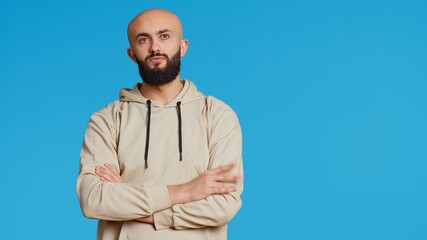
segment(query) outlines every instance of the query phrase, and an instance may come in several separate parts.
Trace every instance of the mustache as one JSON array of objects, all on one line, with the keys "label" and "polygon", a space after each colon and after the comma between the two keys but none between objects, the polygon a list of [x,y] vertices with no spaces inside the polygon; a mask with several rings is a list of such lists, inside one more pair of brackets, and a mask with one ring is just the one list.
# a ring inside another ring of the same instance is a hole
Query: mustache
[{"label": "mustache", "polygon": [[153,53],[155,52],[152,53],[145,58],[145,61],[147,61],[150,59],[148,58],[159,56],[165,57],[166,59],[170,59],[169,58],[167,54],[162,54],[158,52]]}]

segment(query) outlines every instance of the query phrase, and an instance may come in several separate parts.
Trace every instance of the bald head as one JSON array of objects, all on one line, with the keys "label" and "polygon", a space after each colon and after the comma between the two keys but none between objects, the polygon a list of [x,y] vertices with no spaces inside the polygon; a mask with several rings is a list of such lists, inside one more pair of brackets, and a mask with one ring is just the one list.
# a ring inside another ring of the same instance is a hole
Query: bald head
[{"label": "bald head", "polygon": [[144,33],[149,34],[154,34],[158,31],[167,30],[173,32],[176,37],[181,40],[182,38],[182,28],[181,23],[177,15],[173,13],[166,10],[160,9],[150,9],[144,11],[140,13],[129,23],[127,31],[129,43],[132,48],[138,36],[139,35]]},{"label": "bald head", "polygon": [[[151,81],[153,85],[173,81],[179,79],[180,64],[180,60],[186,53],[188,46],[188,41],[182,38],[182,29],[180,20],[175,14],[165,10],[159,9],[151,9],[142,12],[135,17],[128,25],[128,38],[130,46],[127,50],[127,54],[134,62],[138,64],[141,76],[145,82],[150,82],[150,78],[155,80]],[[162,81],[156,81],[160,79]]]}]

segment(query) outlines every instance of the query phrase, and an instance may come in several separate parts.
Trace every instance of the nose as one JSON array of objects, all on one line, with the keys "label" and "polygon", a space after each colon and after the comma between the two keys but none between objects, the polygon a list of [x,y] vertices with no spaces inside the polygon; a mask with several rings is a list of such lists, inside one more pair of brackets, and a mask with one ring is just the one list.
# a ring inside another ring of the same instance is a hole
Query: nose
[{"label": "nose", "polygon": [[160,47],[159,41],[155,40],[152,40],[151,49],[150,47],[150,52],[154,53],[156,52],[160,52],[161,48]]}]

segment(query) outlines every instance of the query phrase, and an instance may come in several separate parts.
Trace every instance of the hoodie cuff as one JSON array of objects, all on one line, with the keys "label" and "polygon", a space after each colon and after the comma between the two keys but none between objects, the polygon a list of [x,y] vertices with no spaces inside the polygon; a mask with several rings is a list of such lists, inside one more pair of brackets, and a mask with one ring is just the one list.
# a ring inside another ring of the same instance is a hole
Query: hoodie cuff
[{"label": "hoodie cuff", "polygon": [[147,199],[151,200],[149,207],[150,206],[152,213],[157,212],[171,207],[171,203],[167,186],[155,186],[147,189]]},{"label": "hoodie cuff", "polygon": [[154,218],[154,225],[157,231],[158,230],[159,230],[167,228],[171,228],[173,225],[173,213],[171,208],[169,208],[162,211],[157,212],[153,214]]}]

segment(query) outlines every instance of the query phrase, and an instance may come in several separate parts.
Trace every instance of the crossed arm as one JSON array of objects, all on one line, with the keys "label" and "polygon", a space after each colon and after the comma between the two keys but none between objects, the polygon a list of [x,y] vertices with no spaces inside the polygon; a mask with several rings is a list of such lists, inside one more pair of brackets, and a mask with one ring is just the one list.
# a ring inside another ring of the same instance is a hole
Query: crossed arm
[{"label": "crossed arm", "polygon": [[[208,170],[196,178],[189,182],[177,185],[168,185],[167,188],[171,202],[171,205],[179,204],[183,204],[200,200],[214,194],[225,194],[235,192],[239,189],[228,183],[236,183],[241,180],[241,176],[235,175],[226,175],[226,173],[235,168],[235,164],[229,164]],[[112,165],[107,163],[103,167],[99,166],[95,168],[95,172],[100,178],[101,182],[107,182],[122,183],[123,181],[119,173]],[[154,218],[152,214],[151,216],[139,218],[135,219],[135,220],[146,223],[153,224],[154,222]]]},{"label": "crossed arm", "polygon": [[[78,196],[83,213],[86,217],[108,221],[126,221],[138,219],[150,223],[154,221],[154,225],[157,230],[168,228],[180,229],[199,228],[226,224],[237,212],[241,205],[240,195],[243,190],[243,167],[241,163],[241,132],[236,116],[232,111],[224,111],[213,115],[209,139],[210,155],[208,170],[189,182],[177,185],[141,185],[123,181],[118,172],[117,143],[117,131],[114,125],[114,112],[107,109],[105,111],[92,115],[87,128],[82,148],[80,170],[76,186]],[[106,168],[105,163],[110,164],[111,169]],[[240,187],[235,189],[233,183]],[[230,178],[233,173],[238,175]],[[232,166],[236,167],[231,172]]]}]

